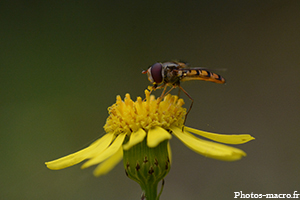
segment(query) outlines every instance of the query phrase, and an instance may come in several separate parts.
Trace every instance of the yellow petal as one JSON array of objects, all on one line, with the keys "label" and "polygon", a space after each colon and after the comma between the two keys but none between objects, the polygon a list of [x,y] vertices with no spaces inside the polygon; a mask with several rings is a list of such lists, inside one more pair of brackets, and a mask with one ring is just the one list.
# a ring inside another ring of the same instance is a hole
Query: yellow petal
[{"label": "yellow petal", "polygon": [[115,135],[111,133],[112,134],[105,134],[108,135],[104,138],[103,138],[102,142],[98,144],[95,148],[87,152],[86,153],[79,156],[80,158],[81,156],[84,157],[86,159],[92,158],[98,155],[106,149],[108,148],[108,147],[111,143],[115,137]]},{"label": "yellow petal", "polygon": [[123,156],[123,150],[121,146],[118,151],[113,155],[106,160],[98,166],[96,168],[94,171],[94,175],[97,176],[105,175],[106,174],[110,171],[119,163]]},{"label": "yellow petal", "polygon": [[175,127],[171,127],[171,129],[176,137],[177,137],[188,147],[196,152],[205,156],[208,157],[220,160],[228,161],[232,161],[236,160],[241,159],[242,156],[246,156],[245,152],[239,149],[224,145],[200,139],[191,134],[185,131],[183,133],[181,128]]},{"label": "yellow petal", "polygon": [[138,131],[131,133],[131,135],[129,140],[124,146],[123,144],[123,149],[126,150],[128,150],[133,146],[143,141],[146,135],[146,133],[141,127]]},{"label": "yellow petal", "polygon": [[194,129],[189,127],[185,127],[184,130],[207,138],[218,142],[229,144],[242,144],[252,140],[255,139],[255,138],[248,134],[233,135],[229,135],[213,133],[200,130]]},{"label": "yellow petal", "polygon": [[164,129],[160,127],[156,126],[156,127],[149,129],[147,139],[147,145],[148,147],[153,148],[157,146],[158,144],[167,139],[171,139],[171,134]]},{"label": "yellow petal", "polygon": [[49,169],[55,170],[64,169],[64,168],[72,166],[79,163],[88,158],[86,155],[90,154],[89,153],[97,148],[99,148],[99,145],[102,146],[102,144],[106,143],[110,143],[113,137],[113,134],[107,134],[105,135],[91,144],[91,145],[86,148],[74,153],[58,159],[48,162],[45,163]]},{"label": "yellow petal", "polygon": [[83,164],[81,168],[83,169],[99,163],[105,160],[117,152],[121,146],[123,142],[126,135],[127,134],[121,134],[117,136],[117,137],[110,146],[98,155],[92,158],[88,161]]}]

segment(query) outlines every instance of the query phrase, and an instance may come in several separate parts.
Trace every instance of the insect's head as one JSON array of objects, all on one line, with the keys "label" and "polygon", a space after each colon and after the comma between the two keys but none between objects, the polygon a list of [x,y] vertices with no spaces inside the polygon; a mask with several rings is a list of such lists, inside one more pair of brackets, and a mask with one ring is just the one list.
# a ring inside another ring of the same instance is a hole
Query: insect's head
[{"label": "insect's head", "polygon": [[146,70],[142,71],[143,74],[147,74],[148,76],[148,80],[153,84],[159,84],[163,82],[163,68],[162,63],[155,63]]}]

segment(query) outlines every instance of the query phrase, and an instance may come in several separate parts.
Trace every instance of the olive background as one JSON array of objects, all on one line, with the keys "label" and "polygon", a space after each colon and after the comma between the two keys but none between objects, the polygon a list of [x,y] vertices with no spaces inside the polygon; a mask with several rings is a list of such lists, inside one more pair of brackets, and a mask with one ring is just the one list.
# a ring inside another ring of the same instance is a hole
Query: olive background
[{"label": "olive background", "polygon": [[[194,67],[204,67],[215,70],[228,80],[224,85],[201,81],[183,82],[182,86],[194,99],[194,106],[187,119],[186,126],[218,133],[248,133],[254,136],[255,140],[246,144],[235,146],[247,152],[247,157],[235,162],[224,162],[203,157],[187,148],[175,136],[171,141],[173,156],[172,169],[167,177],[161,199],[234,199],[234,192],[241,191],[245,194],[293,193],[300,190],[299,156],[300,70],[300,2],[287,0],[261,1],[184,1],[0,1],[0,89],[1,93],[0,106],[0,153],[1,157],[0,186],[1,199],[140,199],[141,190],[138,184],[126,177],[122,163],[118,164],[108,175],[96,178],[92,175],[93,167],[81,171],[80,164],[63,170],[51,171],[43,163],[71,153],[85,147],[104,134],[103,126],[108,115],[107,108],[114,103],[118,94],[123,98],[128,92],[134,100],[138,96],[144,96],[144,91],[150,83],[141,71],[158,61],[165,61],[177,59],[187,61]],[[182,93],[187,109],[191,101]],[[153,93],[159,95],[160,91]]]}]

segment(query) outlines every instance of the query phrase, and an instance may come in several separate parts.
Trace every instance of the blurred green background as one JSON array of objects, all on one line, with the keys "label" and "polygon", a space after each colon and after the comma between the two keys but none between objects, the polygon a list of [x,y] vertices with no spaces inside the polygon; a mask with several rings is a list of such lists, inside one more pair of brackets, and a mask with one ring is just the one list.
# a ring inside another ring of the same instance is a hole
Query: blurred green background
[{"label": "blurred green background", "polygon": [[[177,59],[188,61],[191,65],[213,69],[224,68],[228,70],[218,72],[228,80],[226,86],[202,81],[187,82],[182,85],[194,99],[195,103],[186,123],[190,127],[219,133],[251,133],[257,140],[238,147],[247,152],[248,156],[237,162],[223,162],[203,157],[186,148],[176,137],[172,138],[173,161],[172,170],[166,178],[166,184],[161,199],[233,199],[235,192],[252,193],[300,193],[299,152],[300,92],[300,1],[184,1],[56,1],[0,1],[0,43],[1,47],[0,62],[1,71],[0,76],[1,97],[0,104],[0,152],[1,156],[0,189],[1,199],[139,199],[141,194],[139,185],[126,177],[121,163],[108,174],[99,178],[92,177],[93,167],[81,171],[80,164],[57,172],[45,168],[44,162],[61,157],[85,147],[104,134],[103,126],[107,116],[107,107],[114,103],[116,95],[130,93],[133,99],[142,95],[149,83],[146,76],[140,72],[156,62]],[[191,102],[184,95],[187,108]]]}]

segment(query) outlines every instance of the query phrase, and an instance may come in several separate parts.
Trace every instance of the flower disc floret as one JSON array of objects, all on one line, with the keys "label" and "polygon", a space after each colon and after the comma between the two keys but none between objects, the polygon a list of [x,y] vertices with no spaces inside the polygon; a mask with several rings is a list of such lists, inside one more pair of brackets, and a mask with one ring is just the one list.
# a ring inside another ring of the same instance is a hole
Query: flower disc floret
[{"label": "flower disc floret", "polygon": [[186,113],[186,109],[182,107],[184,103],[183,99],[179,99],[178,96],[167,95],[161,102],[160,98],[155,99],[154,95],[150,95],[150,92],[146,90],[145,93],[146,97],[144,101],[140,96],[135,102],[131,99],[129,94],[126,94],[124,101],[118,96],[115,104],[108,108],[109,116],[104,127],[105,131],[108,133],[113,133],[117,134],[124,133],[129,134],[129,133],[138,131],[141,128],[147,131],[154,127],[161,127],[165,129],[169,129],[169,127],[174,126],[179,127],[183,126],[184,118]]}]

